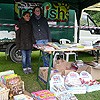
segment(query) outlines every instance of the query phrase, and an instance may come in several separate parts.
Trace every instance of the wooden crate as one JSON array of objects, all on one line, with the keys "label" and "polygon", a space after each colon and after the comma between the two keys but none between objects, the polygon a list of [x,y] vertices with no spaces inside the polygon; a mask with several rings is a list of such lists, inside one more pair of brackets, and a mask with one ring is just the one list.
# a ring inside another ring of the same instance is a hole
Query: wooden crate
[{"label": "wooden crate", "polygon": [[0,100],[8,100],[8,97],[10,89],[6,89],[6,90],[0,92]]},{"label": "wooden crate", "polygon": [[0,84],[1,87],[5,88],[5,90],[0,91],[0,100],[9,100],[8,96],[9,94],[10,89],[7,89],[6,86],[1,83]]}]

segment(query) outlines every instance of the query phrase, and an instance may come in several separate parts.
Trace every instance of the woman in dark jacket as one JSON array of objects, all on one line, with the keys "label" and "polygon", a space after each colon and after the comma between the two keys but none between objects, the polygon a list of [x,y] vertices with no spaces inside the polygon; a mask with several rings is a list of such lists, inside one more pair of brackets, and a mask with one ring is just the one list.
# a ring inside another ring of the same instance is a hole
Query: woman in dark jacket
[{"label": "woman in dark jacket", "polygon": [[[51,41],[50,31],[49,26],[47,22],[47,19],[42,15],[42,11],[40,6],[35,6],[33,10],[33,14],[31,18],[32,27],[33,29],[33,33],[35,40],[36,44],[41,44],[45,45],[46,43]],[[42,52],[43,57],[42,57],[45,68],[46,67],[50,66],[49,65],[49,56],[46,52]]]},{"label": "woman in dark jacket", "polygon": [[30,22],[29,23],[30,17],[30,13],[26,11],[26,12],[23,13],[23,16],[19,22],[18,21],[17,27],[18,29],[16,31],[16,44],[17,48],[21,50],[22,56],[22,64],[23,70],[25,74],[32,73],[33,71],[32,72],[31,61],[31,56],[33,41],[32,42],[33,38],[32,31],[32,26]]}]

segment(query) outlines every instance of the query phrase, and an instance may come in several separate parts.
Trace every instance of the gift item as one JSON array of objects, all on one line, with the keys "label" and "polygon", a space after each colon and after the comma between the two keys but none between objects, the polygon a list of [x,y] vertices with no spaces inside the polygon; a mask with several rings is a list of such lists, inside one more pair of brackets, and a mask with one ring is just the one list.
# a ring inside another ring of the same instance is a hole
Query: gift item
[{"label": "gift item", "polygon": [[86,71],[82,71],[80,74],[80,79],[83,85],[84,84],[86,86],[86,90],[87,92],[91,92],[95,91],[100,90],[100,82],[96,81],[97,80],[92,80],[92,76],[87,72]]},{"label": "gift item", "polygon": [[11,89],[10,90],[10,94],[9,92],[10,96],[19,95],[17,94],[22,94],[24,91],[24,83],[21,79],[21,77],[17,75],[12,75],[15,76],[7,79],[6,80],[6,84],[7,88]]},{"label": "gift item", "polygon": [[14,74],[14,70],[7,70],[9,71],[0,72],[0,82],[3,82],[2,77],[2,76],[7,75]]},{"label": "gift item", "polygon": [[70,93],[66,92],[66,93],[61,94],[57,96],[57,100],[78,100],[75,95],[74,95]]},{"label": "gift item", "polygon": [[77,86],[81,85],[80,77],[78,73],[76,72],[69,72],[69,73],[65,78],[65,83],[68,85],[73,86]]},{"label": "gift item", "polygon": [[4,83],[6,86],[6,81],[9,79],[16,77],[17,77],[17,74],[10,74],[9,75],[5,75],[1,76],[2,78],[3,85]]},{"label": "gift item", "polygon": [[24,92],[24,83],[25,82],[21,81],[17,83],[16,84],[10,85],[8,87],[10,90],[10,95],[13,96],[21,94]]},{"label": "gift item", "polygon": [[15,100],[33,100],[33,98],[29,96],[24,94],[19,94],[21,95],[17,95],[13,97],[14,99]]},{"label": "gift item", "polygon": [[76,96],[72,94],[68,92],[68,91],[64,85],[64,79],[61,75],[57,74],[53,76],[52,77],[50,81],[50,91],[54,93],[57,98],[57,100],[79,100],[75,97]]},{"label": "gift item", "polygon": [[85,94],[86,92],[86,86],[82,85],[79,74],[76,72],[70,72],[65,78],[64,80],[65,86],[68,91],[69,92],[73,94]]},{"label": "gift item", "polygon": [[[100,83],[97,82],[97,81],[91,81],[91,82],[89,82],[89,84],[85,84],[86,85],[87,92],[93,92],[93,91],[97,91],[100,90]],[[90,85],[89,85],[90,84]]]},{"label": "gift item", "polygon": [[83,85],[79,86],[69,86],[65,84],[65,86],[69,93],[74,94],[85,94],[86,92],[86,86]]},{"label": "gift item", "polygon": [[21,81],[21,77],[20,76],[16,76],[12,78],[6,80],[6,84],[7,86],[16,84],[20,82]]},{"label": "gift item", "polygon": [[79,67],[82,67],[84,64],[85,63],[81,60],[76,60],[75,64]]},{"label": "gift item", "polygon": [[40,100],[56,100],[56,98],[53,93],[48,90],[40,90],[42,91],[33,92],[31,93],[33,98],[33,99]]},{"label": "gift item", "polygon": [[[0,75],[2,82],[2,84],[6,86],[6,89],[1,87],[0,85],[0,91],[4,91],[3,90],[6,91],[7,91],[7,94],[9,91],[9,98],[11,99],[13,96],[21,94],[24,92],[24,83],[21,79],[21,77],[16,74],[15,75],[13,70],[8,70],[10,71],[1,72]],[[5,100],[9,100],[7,99],[2,99]],[[7,90],[8,88],[9,90],[10,91]],[[4,89],[5,89],[6,90],[4,90]],[[0,99],[1,100],[1,97]]]},{"label": "gift item", "polygon": [[82,71],[80,74],[80,78],[85,81],[89,81],[92,80],[92,76],[86,71]]}]

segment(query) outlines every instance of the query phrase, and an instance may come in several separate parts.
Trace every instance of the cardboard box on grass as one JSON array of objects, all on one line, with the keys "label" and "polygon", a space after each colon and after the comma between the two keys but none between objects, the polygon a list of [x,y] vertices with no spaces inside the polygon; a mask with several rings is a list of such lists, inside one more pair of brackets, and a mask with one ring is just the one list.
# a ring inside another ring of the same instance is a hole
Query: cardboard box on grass
[{"label": "cardboard box on grass", "polygon": [[100,80],[100,69],[99,69],[95,67],[89,66],[87,70],[86,71],[90,73],[93,79]]},{"label": "cardboard box on grass", "polygon": [[82,71],[86,71],[90,73],[93,79],[99,80],[100,78],[100,68],[91,66],[90,65],[86,65],[86,66],[78,68],[77,72],[80,73]]},{"label": "cardboard box on grass", "polygon": [[61,72],[65,70],[69,70],[71,66],[71,63],[73,62],[66,62],[65,60],[61,59],[57,60],[55,60],[54,65],[54,69],[56,69]]},{"label": "cardboard box on grass", "polygon": [[[40,67],[39,72],[39,77],[42,81],[47,82],[48,75],[48,71],[49,67]],[[57,73],[60,74],[62,73],[57,70],[53,69],[52,69],[50,74],[50,78],[51,77]]]},{"label": "cardboard box on grass", "polygon": [[61,72],[61,75],[65,76],[70,72],[75,71],[70,69],[71,67],[72,62],[67,62],[63,60],[62,62],[64,63],[61,63],[61,60],[59,64],[55,64],[57,65],[53,68],[56,69],[60,72]]},{"label": "cardboard box on grass", "polygon": [[48,69],[50,67],[40,67],[39,72],[39,78],[44,81],[47,82]]}]

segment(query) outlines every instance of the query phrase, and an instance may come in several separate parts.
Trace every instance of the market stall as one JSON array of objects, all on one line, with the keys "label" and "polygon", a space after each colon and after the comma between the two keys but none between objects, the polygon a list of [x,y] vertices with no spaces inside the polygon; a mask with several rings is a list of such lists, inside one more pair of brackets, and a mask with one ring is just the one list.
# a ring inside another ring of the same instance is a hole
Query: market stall
[{"label": "market stall", "polygon": [[[48,71],[47,82],[44,81],[46,80],[42,80],[46,83],[46,89],[47,89],[51,88],[49,86],[50,77],[51,69],[53,66],[52,67],[53,62],[54,52],[74,52],[72,51],[78,52],[83,51],[84,52],[93,50],[97,50],[98,51],[97,54],[98,52],[97,57],[97,61],[98,63],[99,55],[99,49],[97,48],[92,47],[94,46],[85,46],[81,44],[68,44],[64,45],[56,43],[52,43],[52,42],[45,45],[36,45],[36,44],[32,46],[40,50],[39,63],[38,62],[39,66],[38,64],[38,70],[37,79],[40,79],[38,78],[42,79],[39,77],[40,60],[41,58],[41,51],[42,51],[46,52],[50,54],[50,60],[48,68],[49,67],[48,69],[46,68]],[[45,67],[44,65],[43,67]]]}]

